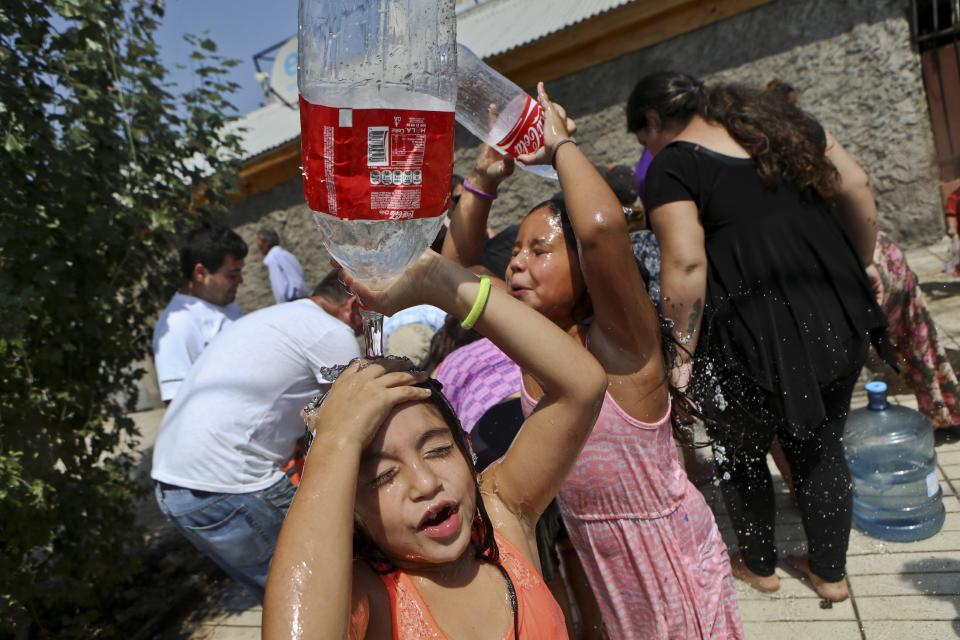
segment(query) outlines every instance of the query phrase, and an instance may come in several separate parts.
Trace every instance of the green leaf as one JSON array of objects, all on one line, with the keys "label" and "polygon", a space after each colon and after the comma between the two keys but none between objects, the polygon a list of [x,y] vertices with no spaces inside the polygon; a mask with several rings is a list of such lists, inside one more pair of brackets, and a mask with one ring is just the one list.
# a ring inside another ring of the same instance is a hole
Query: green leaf
[{"label": "green leaf", "polygon": [[[0,40],[17,46],[0,46],[0,330],[0,564],[3,629],[15,637],[80,638],[133,637],[159,609],[140,596],[145,588],[167,593],[182,589],[183,576],[136,575],[146,542],[133,517],[142,488],[131,480],[136,462],[128,453],[137,438],[136,425],[126,417],[126,399],[136,392],[139,361],[148,356],[151,323],[177,284],[176,245],[197,215],[216,218],[228,212],[228,192],[236,173],[237,137],[224,131],[232,110],[228,100],[235,86],[225,79],[231,64],[215,55],[216,46],[208,35],[186,37],[196,55],[197,90],[174,96],[154,39],[164,7],[159,0],[20,0],[0,8]],[[202,183],[206,200],[202,214],[183,210]]]}]

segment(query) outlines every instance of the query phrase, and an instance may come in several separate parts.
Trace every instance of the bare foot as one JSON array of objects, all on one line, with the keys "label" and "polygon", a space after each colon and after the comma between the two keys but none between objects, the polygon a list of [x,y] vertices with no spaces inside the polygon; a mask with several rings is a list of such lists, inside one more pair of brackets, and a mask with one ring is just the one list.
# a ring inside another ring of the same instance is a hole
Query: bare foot
[{"label": "bare foot", "polygon": [[755,589],[761,592],[768,593],[776,592],[780,586],[780,582],[779,578],[775,573],[769,576],[760,576],[749,569],[744,562],[741,555],[736,554],[730,556],[732,575],[736,578],[748,584]]},{"label": "bare foot", "polygon": [[809,580],[814,589],[819,596],[824,599],[833,602],[841,602],[845,600],[849,597],[849,591],[846,579],[844,578],[836,582],[828,582],[811,571],[807,557],[803,556],[787,556],[786,561],[790,566],[804,574]]}]

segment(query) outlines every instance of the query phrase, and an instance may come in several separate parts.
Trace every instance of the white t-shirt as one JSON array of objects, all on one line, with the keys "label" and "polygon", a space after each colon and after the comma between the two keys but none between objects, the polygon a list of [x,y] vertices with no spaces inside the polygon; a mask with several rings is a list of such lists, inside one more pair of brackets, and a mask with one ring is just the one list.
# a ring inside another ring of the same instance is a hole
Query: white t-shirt
[{"label": "white t-shirt", "polygon": [[297,258],[291,253],[278,246],[274,246],[267,253],[263,261],[268,270],[271,287],[277,304],[306,297],[308,293],[303,270]]},{"label": "white t-shirt", "polygon": [[162,313],[154,329],[152,343],[162,401],[169,401],[173,399],[180,385],[204,349],[220,331],[242,315],[240,307],[233,303],[224,308],[190,295],[175,293]]},{"label": "white t-shirt", "polygon": [[304,434],[304,424],[298,413],[309,400],[328,386],[320,368],[349,362],[360,355],[353,331],[308,298],[258,310],[238,320],[220,334],[195,363],[162,422],[154,449],[152,474],[153,479],[184,488],[219,493],[247,493],[264,489],[282,478],[281,466],[292,456],[296,440]]}]

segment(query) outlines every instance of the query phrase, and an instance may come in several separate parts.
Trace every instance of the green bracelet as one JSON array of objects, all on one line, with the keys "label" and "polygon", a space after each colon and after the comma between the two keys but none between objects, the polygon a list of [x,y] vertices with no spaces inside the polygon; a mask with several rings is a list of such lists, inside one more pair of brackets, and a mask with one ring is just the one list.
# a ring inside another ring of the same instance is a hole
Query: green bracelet
[{"label": "green bracelet", "polygon": [[479,319],[488,301],[491,288],[491,281],[489,276],[484,275],[480,277],[479,291],[472,307],[468,315],[461,323],[461,327],[465,330],[471,330]]}]

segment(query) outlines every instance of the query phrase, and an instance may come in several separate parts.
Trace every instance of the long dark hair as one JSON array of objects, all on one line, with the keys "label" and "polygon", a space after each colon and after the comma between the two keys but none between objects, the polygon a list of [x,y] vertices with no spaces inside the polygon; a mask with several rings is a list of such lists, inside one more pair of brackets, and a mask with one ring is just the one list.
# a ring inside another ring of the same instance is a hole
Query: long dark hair
[{"label": "long dark hair", "polygon": [[[473,470],[473,452],[466,438],[460,422],[452,408],[442,393],[442,385],[430,377],[428,380],[415,386],[430,389],[431,395],[425,401],[438,411],[451,433],[456,447],[463,456],[469,467]],[[471,542],[478,560],[500,566],[499,549],[495,541],[493,525],[485,509],[478,483],[476,485],[476,503],[477,513],[472,524]],[[360,527],[355,525],[353,539],[354,558],[365,562],[378,574],[389,574],[397,568],[387,556]]]},{"label": "long dark hair", "polygon": [[648,128],[647,112],[652,109],[663,123],[671,122],[688,123],[695,114],[709,122],[720,124],[755,160],[759,177],[771,189],[785,182],[801,191],[811,189],[823,197],[830,197],[836,193],[839,183],[837,168],[826,157],[826,134],[821,125],[811,116],[773,93],[737,84],[720,84],[708,87],[692,76],[679,72],[663,71],[644,76],[633,89],[627,104],[627,128],[631,133]]}]

